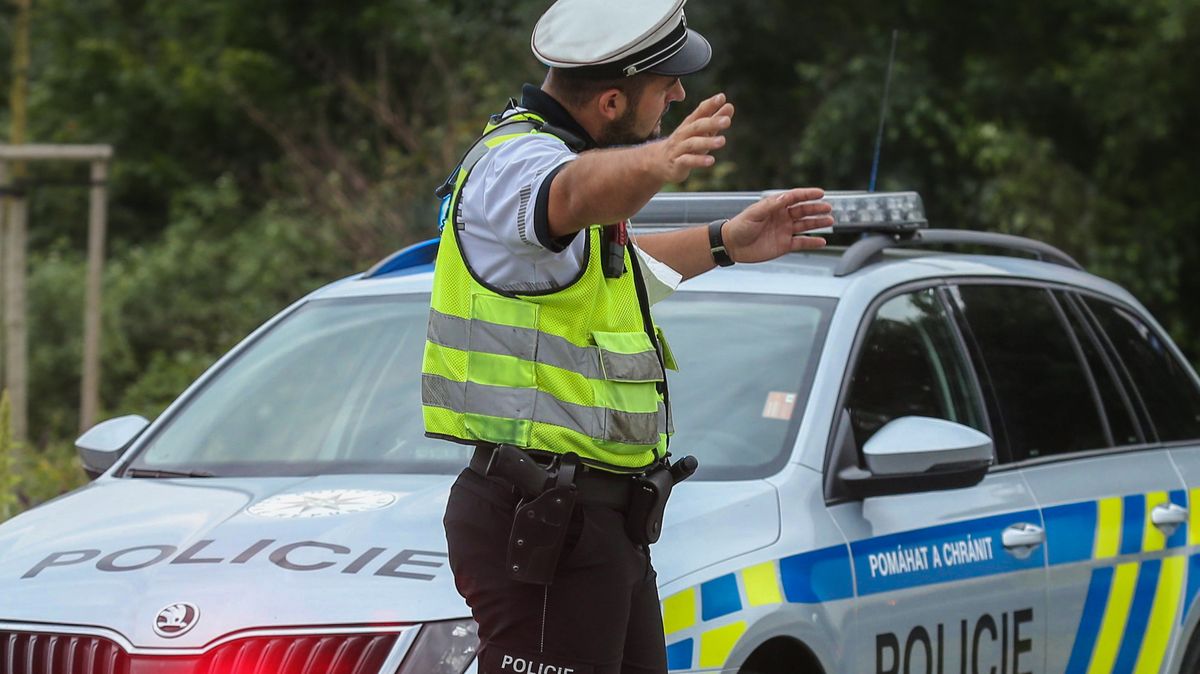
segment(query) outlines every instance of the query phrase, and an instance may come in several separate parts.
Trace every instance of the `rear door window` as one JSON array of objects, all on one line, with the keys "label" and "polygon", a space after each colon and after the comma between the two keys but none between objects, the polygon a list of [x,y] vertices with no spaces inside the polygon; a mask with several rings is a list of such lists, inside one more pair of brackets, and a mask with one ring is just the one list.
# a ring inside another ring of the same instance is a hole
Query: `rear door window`
[{"label": "rear door window", "polygon": [[1134,414],[1135,405],[1133,394],[1122,384],[1123,380],[1118,370],[1119,364],[1114,362],[1106,353],[1099,336],[1090,321],[1086,320],[1077,299],[1061,292],[1055,292],[1058,298],[1082,352],[1097,388],[1114,445],[1121,446],[1139,444],[1145,441],[1140,425]]},{"label": "rear door window", "polygon": [[1098,398],[1080,351],[1049,291],[1043,288],[1011,285],[961,285],[952,290],[978,352],[981,378],[989,382],[988,388],[1001,418],[1006,434],[1011,459],[1016,461],[1104,447],[1109,444],[1098,408]]},{"label": "rear door window", "polygon": [[1200,439],[1200,391],[1190,371],[1174,354],[1165,338],[1161,336],[1144,321],[1130,311],[1113,303],[1089,297],[1085,301],[1126,370],[1150,418],[1159,440],[1164,442]]}]

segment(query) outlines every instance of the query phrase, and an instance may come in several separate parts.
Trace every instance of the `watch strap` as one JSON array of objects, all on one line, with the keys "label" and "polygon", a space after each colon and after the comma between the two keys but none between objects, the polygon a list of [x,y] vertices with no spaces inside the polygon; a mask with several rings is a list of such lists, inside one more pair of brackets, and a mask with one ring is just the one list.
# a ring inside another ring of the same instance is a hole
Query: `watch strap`
[{"label": "watch strap", "polygon": [[722,219],[713,222],[708,225],[708,234],[710,246],[710,252],[715,263],[719,266],[726,267],[731,266],[735,263],[729,255],[724,243],[722,233],[723,226],[729,219]]}]

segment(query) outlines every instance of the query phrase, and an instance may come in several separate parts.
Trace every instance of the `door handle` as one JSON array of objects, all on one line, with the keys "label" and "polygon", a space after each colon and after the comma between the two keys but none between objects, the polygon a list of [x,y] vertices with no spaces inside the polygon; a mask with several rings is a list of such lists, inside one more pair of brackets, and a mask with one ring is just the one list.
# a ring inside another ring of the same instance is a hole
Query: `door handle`
[{"label": "door handle", "polygon": [[1180,525],[1186,521],[1188,516],[1188,512],[1186,508],[1174,503],[1167,503],[1156,506],[1151,512],[1150,519],[1153,525],[1159,529],[1165,537],[1170,537]]},{"label": "door handle", "polygon": [[1009,552],[1019,559],[1025,559],[1032,553],[1033,549],[1045,541],[1045,532],[1043,528],[1029,523],[1019,523],[1007,527],[1002,534],[1002,544]]}]

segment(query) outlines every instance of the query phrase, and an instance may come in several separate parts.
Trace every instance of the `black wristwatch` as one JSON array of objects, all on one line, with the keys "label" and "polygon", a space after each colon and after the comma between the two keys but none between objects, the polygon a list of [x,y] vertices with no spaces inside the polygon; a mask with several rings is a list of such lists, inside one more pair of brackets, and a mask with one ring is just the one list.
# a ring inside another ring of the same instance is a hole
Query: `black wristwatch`
[{"label": "black wristwatch", "polygon": [[710,245],[710,249],[714,262],[718,265],[724,267],[732,266],[734,262],[728,253],[723,240],[722,233],[722,227],[729,219],[722,219],[713,222],[708,225],[708,233]]}]

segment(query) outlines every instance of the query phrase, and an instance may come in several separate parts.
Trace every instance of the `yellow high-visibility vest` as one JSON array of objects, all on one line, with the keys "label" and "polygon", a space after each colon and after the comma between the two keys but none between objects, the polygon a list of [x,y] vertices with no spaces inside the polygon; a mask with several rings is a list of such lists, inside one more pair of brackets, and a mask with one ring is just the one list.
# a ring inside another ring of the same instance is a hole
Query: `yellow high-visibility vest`
[{"label": "yellow high-visibility vest", "polygon": [[423,415],[426,435],[466,443],[502,443],[554,453],[574,452],[587,462],[619,468],[641,468],[664,456],[670,425],[664,367],[676,367],[659,329],[650,321],[642,282],[628,244],[624,252],[625,272],[618,278],[606,278],[601,264],[603,225],[590,226],[580,234],[587,236],[585,267],[571,285],[545,293],[520,294],[501,291],[481,281],[464,258],[459,240],[459,228],[472,226],[459,220],[459,200],[472,168],[487,151],[521,136],[542,132],[543,119],[528,111],[511,111],[508,115],[494,117],[457,170],[447,206],[437,257],[422,372]]}]

